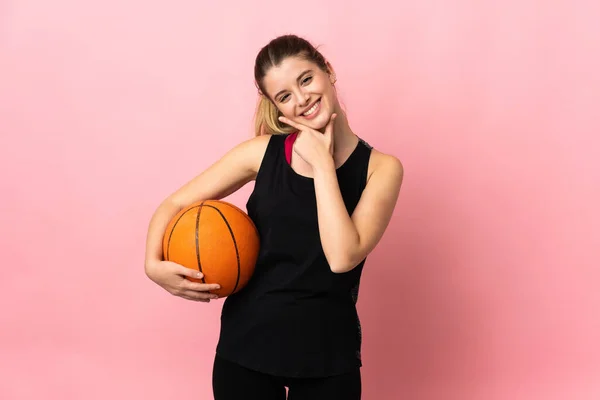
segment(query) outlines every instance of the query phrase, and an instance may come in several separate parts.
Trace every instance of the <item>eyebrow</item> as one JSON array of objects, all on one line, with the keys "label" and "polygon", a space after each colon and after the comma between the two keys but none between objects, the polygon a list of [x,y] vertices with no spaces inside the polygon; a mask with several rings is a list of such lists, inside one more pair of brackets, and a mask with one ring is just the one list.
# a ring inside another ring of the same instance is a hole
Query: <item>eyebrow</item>
[{"label": "eyebrow", "polygon": [[[299,82],[302,78],[305,75],[310,72],[312,72],[312,69],[307,69],[309,70],[306,70],[299,75],[296,81]],[[281,94],[286,91],[285,89],[280,91],[272,98],[276,99]]]}]

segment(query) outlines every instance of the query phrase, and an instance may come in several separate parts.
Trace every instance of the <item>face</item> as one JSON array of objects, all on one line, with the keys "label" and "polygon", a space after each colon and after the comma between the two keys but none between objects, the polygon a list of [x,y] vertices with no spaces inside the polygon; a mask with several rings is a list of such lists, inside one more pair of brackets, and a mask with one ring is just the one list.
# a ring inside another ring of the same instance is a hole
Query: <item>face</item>
[{"label": "face", "polygon": [[330,117],[338,108],[338,103],[330,75],[311,61],[295,57],[289,57],[279,65],[270,69],[264,79],[264,86],[269,97],[285,117],[316,130],[324,128],[329,121]]}]

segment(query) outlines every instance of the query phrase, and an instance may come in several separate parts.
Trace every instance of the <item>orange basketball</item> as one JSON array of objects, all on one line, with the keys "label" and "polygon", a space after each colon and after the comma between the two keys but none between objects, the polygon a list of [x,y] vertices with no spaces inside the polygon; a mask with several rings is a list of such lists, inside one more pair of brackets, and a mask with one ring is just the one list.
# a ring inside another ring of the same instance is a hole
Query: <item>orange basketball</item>
[{"label": "orange basketball", "polygon": [[238,291],[246,285],[253,273],[259,251],[259,237],[256,227],[248,215],[237,207],[224,201],[216,200],[206,200],[189,205],[174,216],[167,226],[163,239],[163,254],[165,260],[174,262],[195,270],[201,271],[204,275],[203,279],[187,278],[193,281],[205,283],[216,283],[220,285],[221,289],[210,291],[220,297],[225,297]]}]

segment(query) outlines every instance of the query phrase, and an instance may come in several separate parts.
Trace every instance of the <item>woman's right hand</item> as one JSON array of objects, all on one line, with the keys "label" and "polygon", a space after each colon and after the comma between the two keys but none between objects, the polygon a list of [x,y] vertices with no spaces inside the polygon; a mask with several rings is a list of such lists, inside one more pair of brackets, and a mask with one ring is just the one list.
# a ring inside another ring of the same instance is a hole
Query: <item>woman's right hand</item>
[{"label": "woman's right hand", "polygon": [[146,273],[149,278],[157,284],[173,295],[189,300],[204,302],[210,302],[210,299],[215,299],[219,296],[208,291],[219,289],[221,285],[215,284],[207,284],[190,281],[187,277],[198,279],[202,278],[203,274],[196,270],[191,269],[170,261],[157,261],[146,264]]}]

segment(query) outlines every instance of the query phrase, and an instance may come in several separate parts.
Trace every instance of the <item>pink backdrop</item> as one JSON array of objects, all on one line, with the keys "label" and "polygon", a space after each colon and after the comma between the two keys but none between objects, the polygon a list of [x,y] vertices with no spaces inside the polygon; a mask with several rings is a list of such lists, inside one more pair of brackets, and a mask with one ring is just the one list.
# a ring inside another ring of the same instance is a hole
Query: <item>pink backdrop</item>
[{"label": "pink backdrop", "polygon": [[[256,51],[271,38],[285,32],[300,33],[320,45],[337,70],[340,92],[355,131],[375,146],[398,156],[405,163],[405,182],[390,229],[367,263],[359,303],[364,331],[364,399],[600,399],[600,213],[599,115],[600,95],[600,9],[593,1],[368,1],[246,2],[146,1],[3,0],[0,4],[0,133],[2,278],[0,282],[0,399],[210,399],[210,374],[222,303],[199,304],[172,297],[148,280],[142,270],[147,222],[159,201],[250,134],[256,94],[251,75]],[[251,186],[227,199],[243,207]]]}]

